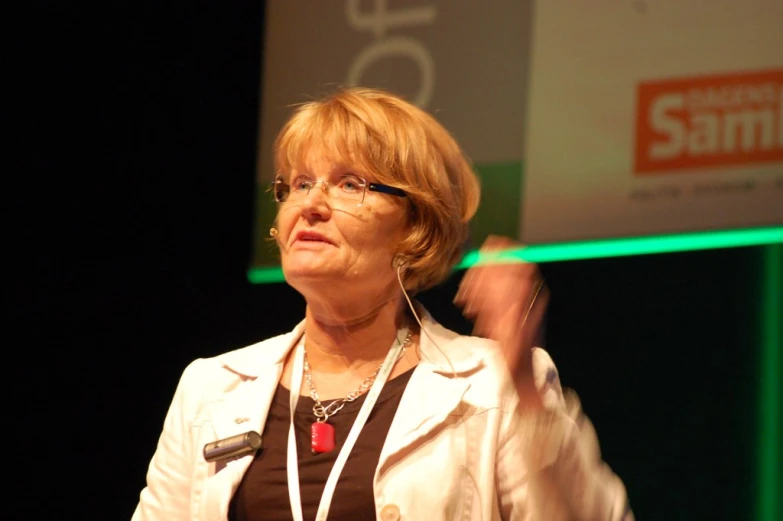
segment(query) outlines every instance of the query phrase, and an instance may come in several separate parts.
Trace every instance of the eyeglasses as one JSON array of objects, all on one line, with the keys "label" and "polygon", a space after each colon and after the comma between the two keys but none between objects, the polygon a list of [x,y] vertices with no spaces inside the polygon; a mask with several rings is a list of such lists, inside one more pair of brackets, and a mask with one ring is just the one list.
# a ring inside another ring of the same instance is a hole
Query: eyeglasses
[{"label": "eyeglasses", "polygon": [[296,202],[302,202],[307,196],[315,185],[321,183],[328,195],[344,203],[359,205],[363,204],[366,190],[402,197],[408,196],[402,189],[378,183],[369,183],[361,177],[351,174],[341,176],[335,183],[323,180],[316,180],[306,176],[296,176],[290,184],[286,183],[281,175],[276,177],[274,184],[274,196],[276,201],[281,203]]}]

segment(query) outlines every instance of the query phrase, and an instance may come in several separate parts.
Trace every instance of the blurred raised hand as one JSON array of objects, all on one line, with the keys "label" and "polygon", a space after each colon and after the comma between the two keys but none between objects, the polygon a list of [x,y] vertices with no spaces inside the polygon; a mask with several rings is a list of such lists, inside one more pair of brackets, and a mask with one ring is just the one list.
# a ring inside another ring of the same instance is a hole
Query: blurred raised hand
[{"label": "blurred raised hand", "polygon": [[523,245],[507,237],[499,236],[488,236],[479,251],[489,258],[468,269],[463,277],[453,302],[474,325],[474,335],[494,340],[499,343],[511,374],[515,382],[520,399],[520,408],[538,410],[543,406],[533,380],[532,359],[532,348],[541,331],[545,312],[549,302],[549,294],[537,265],[516,259],[492,260],[500,253],[519,248]]}]

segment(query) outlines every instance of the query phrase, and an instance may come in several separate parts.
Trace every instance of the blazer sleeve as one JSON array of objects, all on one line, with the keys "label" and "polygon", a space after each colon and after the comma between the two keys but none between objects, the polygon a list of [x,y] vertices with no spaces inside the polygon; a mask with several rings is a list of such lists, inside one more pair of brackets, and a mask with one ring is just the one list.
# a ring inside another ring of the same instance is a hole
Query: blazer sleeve
[{"label": "blazer sleeve", "polygon": [[543,412],[530,414],[507,411],[501,430],[498,459],[498,494],[502,517],[510,521],[531,521],[546,520],[569,521],[633,521],[624,484],[602,459],[595,429],[582,410],[576,393],[570,390],[563,392],[555,365],[546,351],[536,347],[533,356],[534,379],[544,405]]},{"label": "blazer sleeve", "polygon": [[192,482],[194,473],[195,453],[195,437],[192,420],[198,410],[199,396],[199,370],[200,360],[196,360],[185,369],[180,379],[166,415],[155,453],[151,458],[146,476],[146,484],[140,494],[139,500],[132,517],[132,521],[185,521],[193,518],[192,506],[194,503]]},{"label": "blazer sleeve", "polygon": [[567,421],[559,456],[552,467],[552,477],[575,520],[586,521],[598,520],[615,521],[633,521],[634,517],[630,507],[626,489],[622,481],[602,459],[596,432],[590,420],[583,412],[576,393],[567,389],[565,395]]}]

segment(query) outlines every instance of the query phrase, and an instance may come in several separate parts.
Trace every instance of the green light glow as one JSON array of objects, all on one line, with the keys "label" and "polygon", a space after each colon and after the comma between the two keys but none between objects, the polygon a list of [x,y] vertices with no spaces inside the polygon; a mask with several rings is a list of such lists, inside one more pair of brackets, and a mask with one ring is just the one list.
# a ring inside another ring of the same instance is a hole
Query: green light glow
[{"label": "green light glow", "polygon": [[271,266],[269,267],[261,267],[251,268],[247,274],[249,282],[256,284],[263,284],[284,282],[284,278],[282,270],[279,266]]},{"label": "green light glow", "polygon": [[769,244],[783,243],[783,227],[771,227],[754,229],[688,233],[643,237],[532,245],[499,254],[480,253],[475,251],[466,255],[458,268],[467,268],[478,263],[488,263],[520,260],[537,263],[661,253]]},{"label": "green light glow", "polygon": [[[635,255],[688,251],[734,247],[753,246],[783,243],[783,226],[776,227],[687,233],[667,235],[560,243],[531,245],[498,254],[481,253],[474,251],[467,253],[456,269],[465,269],[478,264],[523,261],[538,263]],[[250,268],[247,279],[253,284],[276,283],[285,281],[280,266]]]},{"label": "green light glow", "polygon": [[781,412],[780,408],[781,354],[783,347],[781,343],[781,318],[783,314],[782,296],[783,290],[783,245],[775,244],[765,248],[763,252],[763,271],[761,279],[763,300],[761,307],[761,346],[759,396],[758,486],[758,521],[776,521],[781,519],[780,503],[781,481],[780,436]]}]

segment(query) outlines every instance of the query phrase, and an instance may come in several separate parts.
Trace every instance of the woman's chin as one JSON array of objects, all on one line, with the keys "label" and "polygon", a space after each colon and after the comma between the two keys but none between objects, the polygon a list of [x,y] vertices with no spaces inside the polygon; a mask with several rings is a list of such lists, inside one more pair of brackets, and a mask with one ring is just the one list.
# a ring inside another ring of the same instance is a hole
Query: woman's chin
[{"label": "woman's chin", "polygon": [[289,284],[296,288],[298,282],[318,281],[321,282],[332,280],[339,280],[344,275],[334,268],[327,265],[317,264],[311,262],[303,263],[292,262],[288,263],[284,262],[282,266],[284,277]]}]

